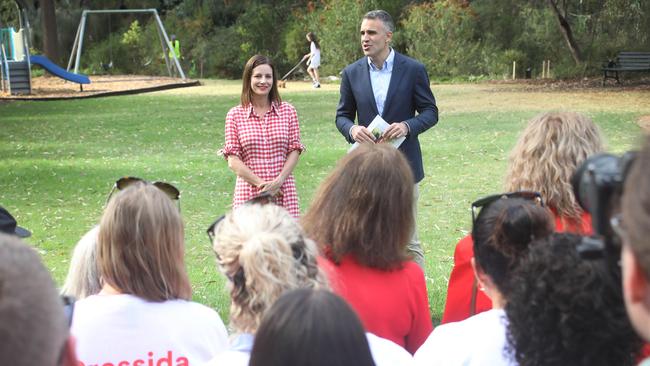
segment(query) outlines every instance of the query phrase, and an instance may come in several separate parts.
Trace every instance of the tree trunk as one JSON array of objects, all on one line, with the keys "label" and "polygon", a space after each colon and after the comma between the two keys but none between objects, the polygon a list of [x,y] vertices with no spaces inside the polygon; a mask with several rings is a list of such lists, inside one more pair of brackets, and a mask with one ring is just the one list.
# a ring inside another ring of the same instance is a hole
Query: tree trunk
[{"label": "tree trunk", "polygon": [[568,22],[565,16],[561,14],[560,10],[558,8],[556,0],[548,0],[548,2],[551,7],[559,22],[560,29],[566,41],[572,56],[577,66],[582,63],[582,58],[581,54],[580,49],[573,35],[570,24]]},{"label": "tree trunk", "polygon": [[59,61],[58,35],[56,18],[54,0],[41,0],[42,21],[43,41],[43,51],[46,57],[47,57],[55,63]]}]

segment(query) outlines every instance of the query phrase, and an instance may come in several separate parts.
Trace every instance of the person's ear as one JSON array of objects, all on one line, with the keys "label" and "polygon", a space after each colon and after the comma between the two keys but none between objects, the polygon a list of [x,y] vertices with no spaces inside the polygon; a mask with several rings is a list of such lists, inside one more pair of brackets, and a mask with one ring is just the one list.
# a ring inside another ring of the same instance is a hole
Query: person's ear
[{"label": "person's ear", "polygon": [[491,279],[487,276],[480,266],[476,263],[475,258],[476,257],[472,257],[471,260],[471,265],[478,283],[479,289],[483,290],[487,287],[485,286],[491,283]]},{"label": "person's ear", "polygon": [[62,366],[77,366],[80,364],[76,354],[76,339],[70,334],[64,345],[62,362]]},{"label": "person's ear", "polygon": [[650,308],[650,288],[647,277],[636,256],[630,247],[624,244],[623,252],[624,270],[624,286],[628,294],[628,299],[634,303],[645,303],[645,306]]}]

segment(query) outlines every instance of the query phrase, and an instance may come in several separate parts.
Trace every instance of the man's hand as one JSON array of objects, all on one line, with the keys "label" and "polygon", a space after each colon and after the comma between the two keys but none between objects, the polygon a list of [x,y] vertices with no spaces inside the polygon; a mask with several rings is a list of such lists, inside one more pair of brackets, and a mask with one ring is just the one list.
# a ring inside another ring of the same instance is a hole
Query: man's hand
[{"label": "man's hand", "polygon": [[353,126],[350,132],[352,136],[352,137],[356,142],[363,143],[374,143],[375,141],[375,137],[366,127],[360,126]]},{"label": "man's hand", "polygon": [[408,127],[403,121],[398,123],[392,123],[384,132],[381,137],[381,141],[388,141],[402,137],[406,136],[408,133]]}]

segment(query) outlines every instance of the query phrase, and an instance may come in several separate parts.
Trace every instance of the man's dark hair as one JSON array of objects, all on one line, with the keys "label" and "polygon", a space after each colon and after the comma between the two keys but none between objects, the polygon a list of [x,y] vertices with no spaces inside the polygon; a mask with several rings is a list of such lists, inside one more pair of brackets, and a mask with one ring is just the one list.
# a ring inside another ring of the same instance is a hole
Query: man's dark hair
[{"label": "man's dark hair", "polygon": [[572,365],[579,366],[634,365],[637,353],[641,348],[641,342],[628,319],[623,301],[621,282],[611,271],[611,267],[605,260],[582,259],[577,249],[583,237],[573,234],[555,234],[532,244],[527,254],[513,275],[518,281],[514,283],[505,309],[508,319],[508,340],[519,366]]},{"label": "man's dark hair", "polygon": [[381,21],[385,26],[386,30],[392,33],[395,28],[393,20],[389,13],[383,10],[372,10],[364,15],[363,19],[369,19],[373,20],[377,19]]},{"label": "man's dark hair", "polygon": [[325,366],[333,365],[344,366],[375,366],[361,322],[349,305],[337,295],[325,290],[298,289],[287,293],[277,300],[264,317],[256,334],[249,365],[254,366],[273,366],[296,365]]},{"label": "man's dark hair", "polygon": [[25,366],[39,365],[46,366],[58,365],[69,334],[68,327],[61,300],[49,272],[42,263],[37,253],[17,237],[0,233],[0,365]]}]

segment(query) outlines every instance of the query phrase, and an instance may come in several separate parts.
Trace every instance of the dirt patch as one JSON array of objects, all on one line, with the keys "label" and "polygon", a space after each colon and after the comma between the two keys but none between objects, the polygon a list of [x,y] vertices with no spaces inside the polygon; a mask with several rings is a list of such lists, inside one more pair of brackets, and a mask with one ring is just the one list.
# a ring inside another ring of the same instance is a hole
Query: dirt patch
[{"label": "dirt patch", "polygon": [[560,80],[552,79],[533,79],[501,80],[489,81],[488,84],[492,84],[499,85],[499,91],[505,91],[503,87],[511,86],[512,91],[525,91],[536,92],[545,91],[549,92],[566,91],[575,91],[582,90],[616,92],[619,91],[645,91],[650,90],[650,77],[628,77],[622,76],[620,85],[614,81],[608,80],[603,86],[602,81],[602,77],[588,77],[572,79],[564,79]]},{"label": "dirt patch", "polygon": [[193,80],[183,80],[178,78],[129,75],[115,75],[111,76],[90,76],[91,83],[83,85],[83,91],[80,91],[79,84],[69,82],[59,78],[50,76],[44,76],[32,78],[32,94],[28,95],[10,95],[4,92],[0,92],[0,100],[40,100],[84,98],[111,95],[128,94],[154,91],[180,87],[198,85],[198,82]]},{"label": "dirt patch", "polygon": [[637,122],[640,127],[647,133],[650,133],[650,115],[644,115],[639,118]]}]

